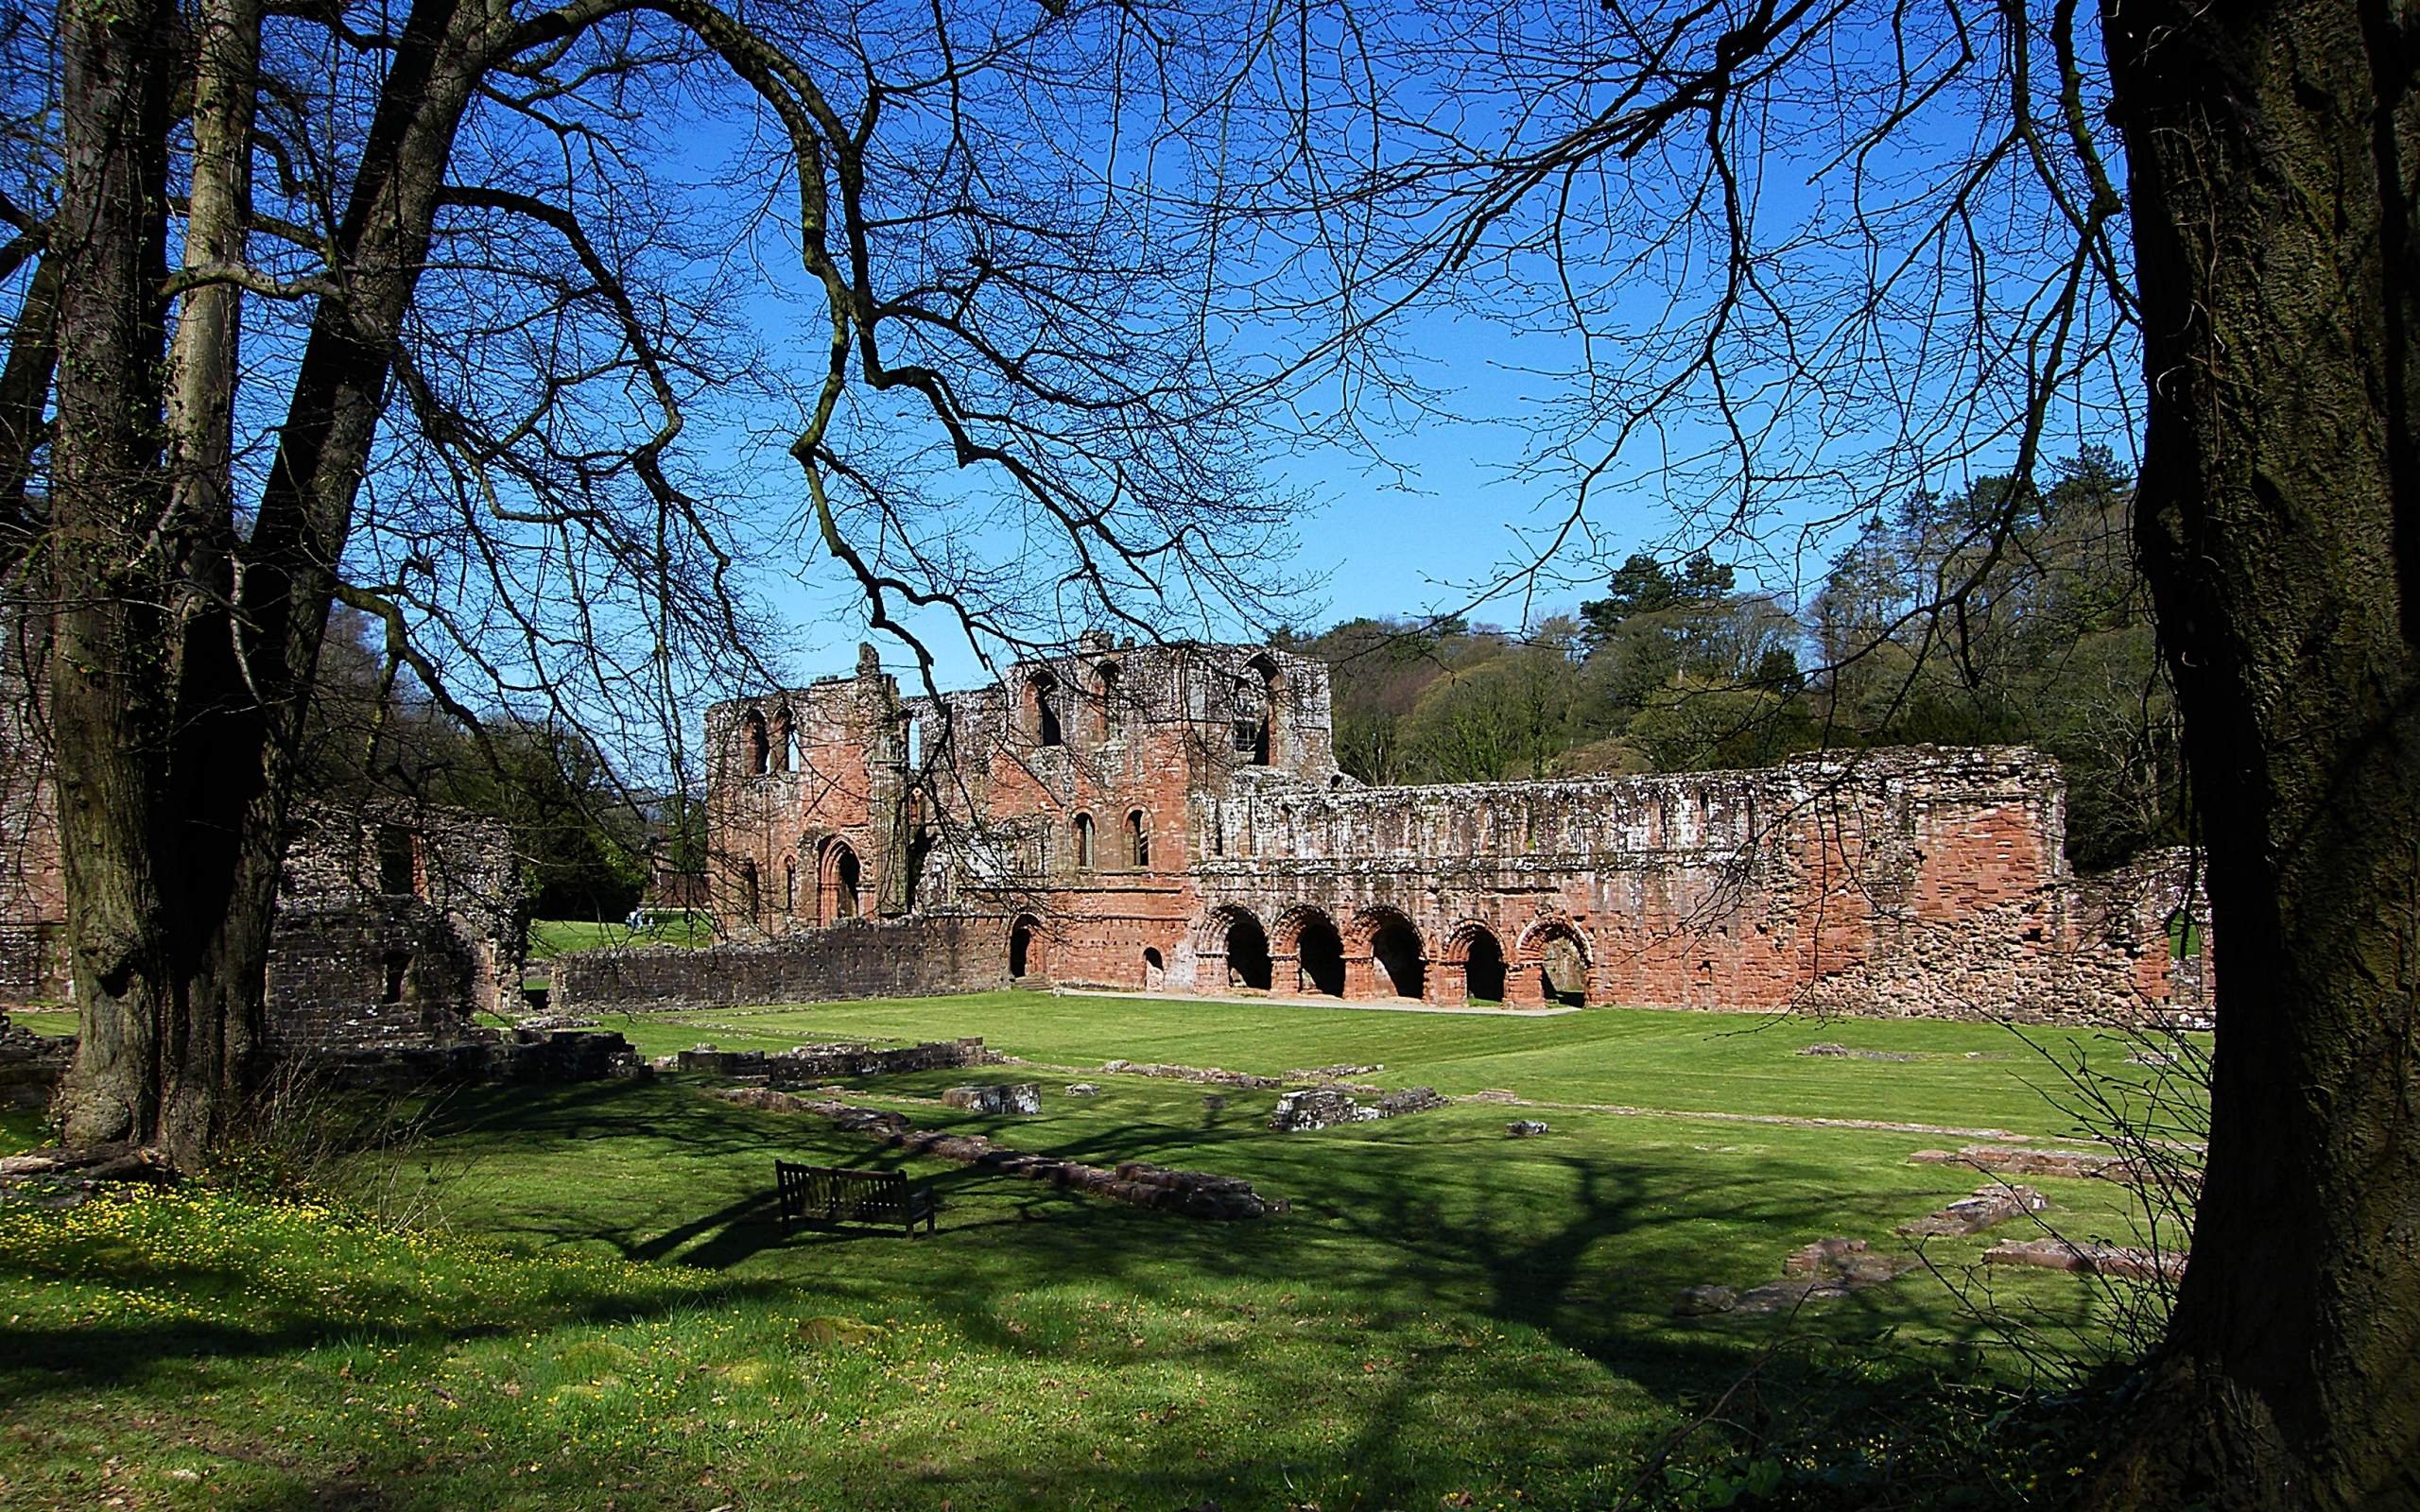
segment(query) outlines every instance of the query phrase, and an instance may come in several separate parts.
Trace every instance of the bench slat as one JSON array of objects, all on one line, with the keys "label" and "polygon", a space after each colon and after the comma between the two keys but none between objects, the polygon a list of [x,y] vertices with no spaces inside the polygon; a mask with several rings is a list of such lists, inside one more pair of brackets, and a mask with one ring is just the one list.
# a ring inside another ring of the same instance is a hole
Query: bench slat
[{"label": "bench slat", "polygon": [[936,1231],[937,1204],[930,1184],[911,1188],[904,1173],[814,1166],[776,1160],[777,1192],[784,1232],[796,1222],[900,1224],[912,1239],[916,1223],[923,1221],[928,1233]]}]

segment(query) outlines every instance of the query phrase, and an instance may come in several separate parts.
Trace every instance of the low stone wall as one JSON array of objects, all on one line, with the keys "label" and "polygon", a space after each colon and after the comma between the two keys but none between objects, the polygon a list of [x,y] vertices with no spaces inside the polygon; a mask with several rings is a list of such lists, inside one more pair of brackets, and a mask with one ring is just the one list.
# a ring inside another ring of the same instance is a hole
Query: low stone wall
[{"label": "low stone wall", "polygon": [[579,952],[556,958],[549,1008],[561,1012],[628,1012],[970,993],[1008,987],[1007,921],[985,917],[928,916],[879,921],[855,920],[767,942],[691,948],[663,946]]},{"label": "low stone wall", "polygon": [[77,1040],[71,1038],[41,1035],[11,1023],[5,1012],[0,1012],[0,1104],[46,1108],[73,1056]]},{"label": "low stone wall", "polygon": [[70,995],[63,951],[64,924],[53,921],[0,922],[0,1003],[26,1005],[65,1003]]},{"label": "low stone wall", "polygon": [[444,1045],[413,1044],[373,1049],[354,1047],[307,1056],[305,1062],[314,1074],[339,1088],[401,1090],[434,1085],[559,1084],[652,1074],[623,1036],[610,1031],[575,1030]]},{"label": "low stone wall", "polygon": [[804,1046],[782,1052],[727,1052],[703,1046],[677,1054],[676,1068],[681,1071],[741,1077],[764,1076],[773,1088],[814,1086],[852,1077],[971,1067],[998,1062],[999,1057],[987,1053],[979,1036],[879,1051],[861,1045]]}]

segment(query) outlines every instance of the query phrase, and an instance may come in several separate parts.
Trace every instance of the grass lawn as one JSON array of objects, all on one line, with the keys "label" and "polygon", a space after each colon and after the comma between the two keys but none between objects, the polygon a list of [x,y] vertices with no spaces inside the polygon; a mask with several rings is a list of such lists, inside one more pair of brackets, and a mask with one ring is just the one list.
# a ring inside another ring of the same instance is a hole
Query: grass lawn
[{"label": "grass lawn", "polygon": [[652,915],[647,928],[634,931],[620,921],[601,921],[545,919],[532,920],[528,927],[527,958],[532,961],[548,960],[559,954],[580,950],[666,944],[697,947],[713,943],[711,920],[703,911],[666,911]]},{"label": "grass lawn", "polygon": [[[863,1080],[851,1097],[1037,1152],[1174,1164],[1244,1177],[1294,1210],[1257,1224],[1218,1225],[1128,1209],[934,1161],[907,1162],[943,1194],[939,1238],[779,1231],[770,1212],[770,1158],[892,1167],[894,1156],[816,1120],[710,1101],[683,1080],[456,1092],[395,1179],[443,1182],[445,1232],[396,1232],[334,1210],[198,1188],[135,1202],[0,1216],[0,1506],[460,1508],[1270,1507],[1610,1506],[1650,1448],[1726,1387],[1779,1331],[1835,1342],[1863,1363],[1851,1377],[2026,1366],[1995,1343],[2018,1328],[2042,1358],[2087,1359],[2107,1344],[2115,1297],[2099,1283],[2056,1273],[1979,1274],[1981,1239],[1929,1242],[1935,1271],[1789,1316],[1670,1317],[1678,1286],[1770,1280],[1789,1248],[1838,1234],[1907,1249],[1892,1228],[1973,1188],[1975,1177],[1905,1160],[1957,1136],[1708,1116],[1858,1120],[2066,1134],[2057,1071],[2005,1029],[1939,1023],[1741,1020],[1608,1010],[1528,1020],[1014,994],[614,1021],[647,1050],[982,1034],[993,1047],[1052,1067],[1083,1067],[1101,1097],[1065,1097],[1066,1074],[1031,1066]],[[1273,1093],[1234,1092],[1215,1110],[1196,1085],[1097,1071],[1109,1057],[1262,1072],[1383,1062],[1369,1081],[1518,1093],[1554,1133],[1508,1140],[1510,1108],[1480,1104],[1312,1134],[1269,1133]],[[2105,1182],[2041,1181],[2062,1232],[2132,1238],[2127,1192]],[[971,1118],[938,1106],[939,1091],[967,1079],[1042,1081],[1041,1117]],[[2117,1042],[2064,1034],[2035,1042],[2122,1068]],[[1917,1057],[1886,1061],[1797,1056],[1815,1040]],[[1981,1453],[1978,1476],[2041,1469]]]}]

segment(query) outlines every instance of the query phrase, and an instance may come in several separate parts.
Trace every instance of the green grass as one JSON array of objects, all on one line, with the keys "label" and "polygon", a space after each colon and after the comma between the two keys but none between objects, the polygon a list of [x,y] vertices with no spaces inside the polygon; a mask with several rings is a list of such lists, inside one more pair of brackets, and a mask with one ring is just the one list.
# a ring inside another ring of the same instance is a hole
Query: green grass
[{"label": "green grass", "polygon": [[[1107,1162],[1134,1158],[1246,1177],[1294,1210],[1258,1224],[1216,1225],[1125,1208],[935,1161],[904,1162],[943,1194],[940,1237],[778,1232],[769,1193],[771,1157],[894,1167],[894,1154],[807,1118],[711,1101],[683,1080],[457,1092],[401,1177],[441,1182],[450,1233],[396,1235],[325,1209],[220,1192],[0,1219],[0,1505],[126,1505],[610,1508],[1190,1506],[1428,1509],[1465,1492],[1484,1506],[1608,1506],[1648,1449],[1784,1330],[1856,1344],[1891,1336],[1919,1373],[1971,1359],[1998,1333],[1960,1302],[1984,1240],[1931,1243],[1938,1270],[1789,1318],[1668,1316],[1676,1287],[1771,1280],[1789,1248],[1834,1234],[1906,1247],[1891,1228],[1973,1188],[1973,1177],[1905,1162],[1926,1134],[1549,1108],[1547,1138],[1506,1139],[1508,1109],[1478,1105],[1308,1135],[1268,1132],[1272,1093],[1235,1092],[1214,1111],[1198,1085],[1089,1071],[1100,1098],[1066,1098],[1057,1073],[1009,1066],[861,1081],[851,1097],[1024,1148]],[[2005,1030],[1934,1023],[1779,1023],[1614,1011],[1523,1020],[1009,995],[636,1020],[625,1029],[654,1052],[708,1040],[731,1048],[846,1036],[910,1040],[971,1033],[1036,1062],[1094,1067],[1109,1056],[1261,1071],[1383,1060],[1382,1084],[1507,1089],[1542,1102],[1993,1125],[2057,1135],[2070,1123],[2038,1091],[2057,1078]],[[2093,1281],[2033,1271],[1988,1278],[1991,1306],[2049,1351],[2085,1359],[2106,1340],[2111,1297]],[[2062,1231],[2129,1237],[2127,1193],[2107,1183],[2042,1181]],[[974,1119],[938,1106],[938,1092],[966,1079],[1043,1081],[1041,1117]],[[1815,1039],[1922,1055],[1903,1063],[1797,1057]]]},{"label": "green grass", "polygon": [[714,942],[710,918],[701,911],[669,911],[654,915],[648,928],[633,931],[621,922],[552,919],[532,920],[528,927],[527,958],[533,961],[546,960],[569,952],[591,949],[668,944],[699,948]]}]

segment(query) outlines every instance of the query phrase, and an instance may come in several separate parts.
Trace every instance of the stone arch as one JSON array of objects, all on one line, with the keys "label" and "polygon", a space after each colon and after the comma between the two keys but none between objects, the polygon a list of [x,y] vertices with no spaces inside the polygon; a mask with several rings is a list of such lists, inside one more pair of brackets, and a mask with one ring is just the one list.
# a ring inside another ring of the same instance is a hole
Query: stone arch
[{"label": "stone arch", "polygon": [[1166,963],[1162,952],[1155,947],[1147,947],[1143,953],[1145,988],[1155,991],[1162,990],[1166,984]]},{"label": "stone arch", "polygon": [[1533,990],[1539,1001],[1584,1005],[1592,960],[1586,935],[1561,916],[1541,917],[1522,932],[1515,952],[1515,966],[1507,990],[1518,990],[1524,999]]},{"label": "stone arch", "polygon": [[770,772],[795,772],[801,768],[798,730],[792,712],[787,706],[779,706],[771,716],[769,727],[770,738],[767,770]]},{"label": "stone arch", "polygon": [[1292,962],[1298,972],[1293,988],[1304,993],[1343,997],[1346,988],[1346,966],[1343,935],[1327,912],[1314,905],[1301,904],[1288,909],[1278,920],[1276,937],[1279,958]]},{"label": "stone arch", "polygon": [[1059,689],[1058,679],[1047,671],[1040,671],[1030,677],[1026,686],[1031,731],[1037,744],[1047,747],[1061,746],[1063,742],[1063,731],[1056,704]]},{"label": "stone arch", "polygon": [[1222,905],[1206,915],[1197,933],[1197,958],[1204,964],[1197,978],[1197,990],[1211,992],[1241,987],[1268,990],[1271,980],[1270,936],[1252,911],[1236,905]]},{"label": "stone arch", "polygon": [[761,902],[758,871],[753,860],[741,861],[738,873],[739,912],[752,929],[756,924]]},{"label": "stone arch", "polygon": [[[1500,1003],[1505,1000],[1507,985],[1506,958],[1500,938],[1492,927],[1478,920],[1467,920],[1456,926],[1447,942],[1443,959],[1450,979],[1447,984],[1449,1000],[1457,996],[1463,1002]],[[1453,992],[1455,976],[1459,978],[1460,993]]]},{"label": "stone arch", "polygon": [[1007,946],[1009,972],[1011,981],[1034,977],[1047,979],[1047,937],[1041,919],[1030,913],[1018,915],[1011,923]]},{"label": "stone arch", "polygon": [[1354,920],[1352,935],[1355,954],[1369,961],[1369,987],[1372,996],[1389,995],[1417,1000],[1426,996],[1427,954],[1421,933],[1408,916],[1392,907],[1376,907],[1363,910]]},{"label": "stone arch", "polygon": [[828,925],[859,917],[862,910],[862,867],[853,846],[837,836],[824,839],[818,850],[818,923]]},{"label": "stone arch", "polygon": [[1076,867],[1080,869],[1094,869],[1097,865],[1097,837],[1095,822],[1090,813],[1079,813],[1074,818],[1072,825],[1074,839],[1074,858]]},{"label": "stone arch", "polygon": [[786,916],[793,916],[797,913],[798,892],[797,883],[798,866],[796,856],[785,856],[783,862],[784,897],[783,911]]},{"label": "stone arch", "polygon": [[763,776],[769,773],[771,748],[765,716],[759,709],[750,708],[742,714],[738,735],[738,753],[745,772],[752,776]]},{"label": "stone arch", "polygon": [[1127,818],[1127,846],[1129,864],[1139,870],[1150,867],[1150,833],[1148,817],[1144,810],[1138,809],[1130,812]]}]

